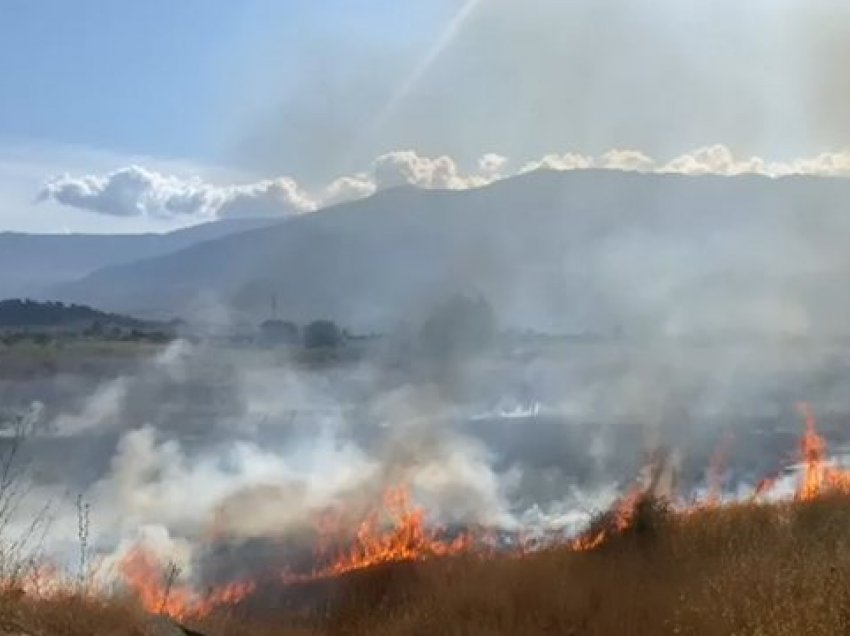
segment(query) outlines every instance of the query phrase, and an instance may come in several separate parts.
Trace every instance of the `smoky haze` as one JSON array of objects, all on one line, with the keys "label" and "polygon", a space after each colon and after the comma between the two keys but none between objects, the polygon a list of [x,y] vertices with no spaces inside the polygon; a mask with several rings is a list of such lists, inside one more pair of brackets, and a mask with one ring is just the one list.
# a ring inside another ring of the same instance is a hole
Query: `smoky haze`
[{"label": "smoky haze", "polygon": [[[28,425],[21,457],[28,490],[9,529],[22,535],[49,504],[51,557],[70,564],[77,558],[77,492],[91,505],[91,549],[108,568],[133,546],[142,542],[197,584],[308,568],[322,510],[342,507],[357,521],[391,486],[408,485],[432,524],[447,528],[483,527],[507,534],[574,536],[631,484],[651,453],[663,450],[668,488],[689,499],[709,491],[711,457],[724,448],[723,498],[746,497],[760,479],[793,465],[800,422],[793,404],[805,399],[818,411],[826,438],[839,443],[850,411],[850,298],[847,294],[850,180],[810,176],[706,175],[587,169],[556,171],[543,162],[511,178],[486,180],[486,188],[417,189],[388,167],[362,189],[365,198],[322,209],[306,197],[290,219],[131,262],[115,260],[77,280],[48,288],[52,297],[143,315],[183,316],[203,337],[180,339],[137,361],[67,361],[22,377],[0,366],[0,401],[8,449],[15,421]],[[323,183],[391,149],[408,148],[470,164],[485,151],[494,174],[504,167],[503,155],[524,163],[561,147],[593,154],[629,146],[663,158],[721,140],[742,155],[806,156],[850,144],[846,107],[844,7],[828,1],[809,11],[791,0],[689,4],[643,0],[582,2],[483,0],[475,3],[409,84],[408,75],[422,60],[376,45],[353,51],[349,41],[298,43],[315,57],[293,81],[300,88],[282,104],[275,94],[237,135],[234,154],[257,171]],[[113,183],[140,184],[154,212],[191,200],[211,210],[256,194],[257,187],[188,189],[181,181],[135,167],[102,177],[64,178],[50,185],[48,195],[97,208],[114,199]],[[311,354],[296,346],[271,347],[252,338],[270,310],[298,323],[330,318],[353,333],[342,349]],[[437,309],[462,294],[493,309],[493,324],[477,324],[440,348],[425,336]],[[267,181],[271,202],[303,200],[293,182]],[[794,475],[785,472],[775,492],[790,492]],[[421,163],[414,153],[401,153],[406,168]],[[155,197],[162,181],[175,197]],[[633,152],[624,159],[640,165],[645,156]]]},{"label": "smoky haze", "polygon": [[708,491],[711,456],[725,442],[724,498],[749,493],[757,481],[792,462],[799,425],[792,403],[805,397],[821,411],[827,436],[840,440],[839,423],[850,411],[843,389],[850,375],[845,348],[834,343],[777,341],[714,343],[555,340],[445,356],[399,336],[373,345],[355,361],[328,365],[306,364],[290,352],[177,341],[150,358],[101,374],[69,367],[51,375],[0,381],[6,421],[23,414],[30,426],[20,460],[30,486],[9,532],[27,532],[28,523],[47,503],[51,520],[48,554],[62,563],[75,563],[77,547],[76,493],[91,505],[90,549],[108,571],[129,548],[141,544],[164,560],[180,564],[184,577],[199,584],[245,576],[258,577],[309,566],[320,512],[330,506],[342,507],[355,521],[379,500],[385,488],[408,484],[430,523],[448,527],[486,527],[509,533],[569,536],[585,527],[592,515],[605,509],[634,478],[649,452],[666,447],[675,461],[677,492],[688,498]]},{"label": "smoky haze", "polygon": [[295,87],[283,98],[270,88],[260,91],[268,97],[234,131],[234,156],[270,175],[291,174],[310,183],[356,169],[386,151],[411,147],[429,155],[447,154],[469,169],[482,152],[493,151],[523,163],[556,150],[598,154],[612,148],[635,148],[665,161],[689,149],[721,142],[737,153],[776,159],[841,149],[850,144],[847,118],[841,105],[847,102],[847,8],[837,0],[812,5],[795,0],[695,3],[644,0],[579,2],[488,0],[476,2],[456,29],[452,29],[451,12],[461,12],[461,2],[446,6],[446,26],[428,42],[416,41],[407,47],[393,41],[351,39],[335,31],[309,42],[287,41],[316,64],[286,71]]},{"label": "smoky haze", "polygon": [[219,304],[226,313],[255,323],[267,316],[270,294],[277,295],[283,317],[303,323],[319,317],[330,318],[359,333],[390,333],[402,322],[419,323],[433,305],[455,293],[481,294],[491,303],[503,327],[560,333],[609,335],[619,330],[630,337],[680,336],[689,337],[793,336],[819,338],[847,336],[850,309],[841,292],[849,270],[843,240],[848,228],[845,207],[850,187],[848,180],[807,177],[768,178],[752,175],[698,177],[597,170],[551,171],[541,170],[472,190],[450,192],[407,188],[384,190],[371,198],[296,217],[268,228],[204,242],[165,256],[100,270],[79,281],[51,289],[50,296],[116,311],[202,321],[212,318],[210,308]]}]

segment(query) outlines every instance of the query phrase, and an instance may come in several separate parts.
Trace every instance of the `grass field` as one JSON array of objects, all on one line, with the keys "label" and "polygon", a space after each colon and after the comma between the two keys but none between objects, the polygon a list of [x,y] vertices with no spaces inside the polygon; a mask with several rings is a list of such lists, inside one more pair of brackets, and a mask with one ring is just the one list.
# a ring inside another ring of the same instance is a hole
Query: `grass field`
[{"label": "grass field", "polygon": [[[529,555],[488,558],[469,556],[419,563],[399,563],[350,574],[337,579],[267,589],[249,601],[193,626],[205,634],[243,636],[349,634],[353,636],[379,636],[563,634],[580,635],[734,634],[823,635],[850,633],[850,497],[828,494],[811,501],[770,505],[740,504],[673,516],[660,506],[645,506],[630,530],[593,551],[578,553],[560,547]],[[39,601],[9,589],[0,603],[0,628],[11,634],[61,634],[69,636],[96,634],[157,634],[130,598],[82,599],[71,596]]]}]

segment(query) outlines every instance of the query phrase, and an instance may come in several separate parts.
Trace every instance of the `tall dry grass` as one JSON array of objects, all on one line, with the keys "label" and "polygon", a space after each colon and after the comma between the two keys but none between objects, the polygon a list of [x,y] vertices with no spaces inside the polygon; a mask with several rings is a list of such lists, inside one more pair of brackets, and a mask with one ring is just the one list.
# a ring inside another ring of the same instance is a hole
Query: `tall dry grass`
[{"label": "tall dry grass", "polygon": [[[471,556],[421,563],[404,563],[351,574],[339,579],[273,589],[223,615],[211,617],[193,627],[212,636],[313,636],[337,634],[354,636],[509,635],[654,635],[675,634],[831,635],[850,633],[850,497],[835,495],[809,502],[774,505],[740,504],[681,516],[668,513],[662,506],[644,505],[632,530],[585,554],[557,548],[521,557],[478,558]],[[7,633],[76,635],[91,634],[146,636],[151,628],[138,608],[129,599],[68,598],[41,602],[7,592],[0,597],[0,629]]]},{"label": "tall dry grass", "polygon": [[[632,530],[589,553],[574,553],[560,547],[523,557],[486,560],[469,557],[419,564],[407,564],[359,574],[334,582],[324,601],[302,616],[293,609],[282,611],[262,633],[288,634],[287,625],[300,624],[300,633],[363,636],[423,636],[432,634],[489,636],[526,635],[621,635],[697,634],[830,635],[850,633],[850,497],[828,496],[811,502],[770,505],[743,504],[681,515],[671,515],[661,506],[643,506]],[[246,635],[255,632],[230,629],[227,633]]]}]

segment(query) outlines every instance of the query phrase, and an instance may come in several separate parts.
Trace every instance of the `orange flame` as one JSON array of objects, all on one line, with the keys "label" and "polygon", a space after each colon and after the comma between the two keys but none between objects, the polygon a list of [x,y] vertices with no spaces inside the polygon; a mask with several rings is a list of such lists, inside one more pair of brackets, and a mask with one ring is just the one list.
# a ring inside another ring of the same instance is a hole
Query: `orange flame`
[{"label": "orange flame", "polygon": [[[799,501],[809,501],[828,492],[841,492],[850,495],[850,470],[835,466],[828,460],[826,440],[816,431],[816,419],[810,406],[806,403],[798,403],[797,407],[803,417],[805,429],[800,441],[800,453],[802,469],[795,497]],[[569,545],[573,550],[582,551],[594,549],[616,534],[621,533],[630,527],[634,520],[636,508],[642,497],[653,495],[651,485],[642,487],[638,485],[616,503],[611,512],[612,521],[601,529],[592,530],[574,539]],[[678,514],[687,515],[701,509],[719,507],[726,460],[726,447],[730,440],[725,438],[714,453],[709,471],[709,493],[705,501],[678,508]],[[779,478],[775,475],[762,479],[757,485],[750,500],[754,500],[770,491]],[[652,461],[649,466],[651,472],[655,472],[660,467]]]},{"label": "orange flame", "polygon": [[816,431],[816,422],[814,414],[809,405],[805,403],[799,403],[797,407],[804,419],[805,431],[800,441],[800,452],[803,465],[803,472],[796,496],[800,500],[809,500],[818,496],[824,488],[826,469],[825,461],[826,445],[825,441]]},{"label": "orange flame", "polygon": [[850,492],[850,470],[834,466],[828,461],[826,453],[826,441],[816,432],[816,419],[810,406],[806,403],[800,403],[796,406],[804,418],[805,430],[800,443],[800,450],[803,470],[796,494],[796,498],[801,501],[807,501],[815,498],[829,491]]},{"label": "orange flame", "polygon": [[636,513],[636,509],[642,498],[648,494],[642,486],[636,485],[623,497],[616,502],[610,511],[611,522],[600,529],[595,529],[580,535],[568,543],[571,550],[578,551],[589,551],[598,547],[613,535],[621,533],[631,527]]},{"label": "orange flame", "polygon": [[459,554],[471,549],[475,542],[470,534],[463,534],[451,540],[441,540],[439,530],[431,529],[426,526],[424,509],[412,505],[410,491],[406,486],[387,489],[383,496],[382,506],[378,509],[370,511],[359,525],[348,547],[334,550],[334,537],[339,534],[334,518],[328,515],[320,517],[320,537],[317,557],[323,560],[331,560],[329,565],[319,568],[305,578],[287,574],[283,577],[286,582],[329,577],[390,562],[416,561]]},{"label": "orange flame", "polygon": [[641,471],[641,475],[624,496],[617,500],[607,514],[607,519],[603,519],[602,528],[591,528],[586,532],[571,540],[568,544],[573,551],[586,551],[595,549],[613,536],[625,532],[633,525],[639,504],[649,498],[655,498],[667,499],[671,493],[665,491],[666,484],[664,478],[665,468],[669,468],[669,457],[661,448],[649,454],[645,464]]},{"label": "orange flame", "polygon": [[27,595],[33,598],[54,598],[73,595],[78,590],[58,567],[51,563],[34,564],[33,568],[27,572],[20,581],[15,581],[15,586]]},{"label": "orange flame", "polygon": [[191,617],[200,618],[207,616],[217,609],[238,603],[253,591],[255,585],[251,582],[232,583],[210,589],[205,596],[198,595],[191,587],[176,582],[178,571],[173,567],[164,569],[158,559],[148,550],[140,546],[136,546],[129,551],[119,563],[119,569],[126,585],[136,596],[146,611],[165,615],[178,620],[184,620]]},{"label": "orange flame", "polygon": [[[401,486],[386,490],[379,505],[364,515],[354,531],[339,511],[329,510],[319,515],[316,522],[318,533],[315,562],[319,564],[311,573],[304,575],[286,573],[280,577],[286,583],[332,577],[386,563],[423,560],[472,552],[477,555],[490,554],[486,547],[489,536],[486,531],[466,533],[448,540],[440,529],[427,526],[425,510],[413,504],[409,488]],[[625,532],[634,525],[639,505],[648,498],[659,497],[668,501],[676,513],[684,515],[723,505],[721,495],[730,439],[727,435],[712,455],[708,476],[708,494],[704,501],[675,503],[669,486],[672,464],[663,450],[652,454],[641,472],[641,476],[611,508],[601,524],[570,540],[558,539],[555,543],[576,551],[594,550],[615,536]],[[206,596],[200,596],[187,586],[175,584],[174,579],[149,552],[140,547],[130,551],[121,563],[120,568],[128,587],[135,592],[146,609],[180,619],[206,616],[218,608],[236,603],[254,591],[254,583],[236,583],[213,589]],[[850,494],[850,470],[835,466],[828,460],[826,442],[816,429],[816,420],[809,404],[797,405],[804,419],[804,430],[799,446],[802,467],[795,499],[806,502],[832,490]],[[755,488],[751,501],[772,490],[777,481],[778,475],[762,479]],[[520,534],[518,546],[510,554],[521,557],[535,550],[532,540]]]},{"label": "orange flame", "polygon": [[752,495],[751,499],[754,500],[767,493],[773,489],[779,479],[779,475],[775,474],[761,479],[756,486]]}]

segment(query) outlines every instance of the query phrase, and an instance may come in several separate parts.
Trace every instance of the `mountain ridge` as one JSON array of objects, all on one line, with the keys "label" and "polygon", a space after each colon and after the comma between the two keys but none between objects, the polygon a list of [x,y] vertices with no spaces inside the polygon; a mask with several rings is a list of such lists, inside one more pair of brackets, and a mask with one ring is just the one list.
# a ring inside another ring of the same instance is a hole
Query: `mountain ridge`
[{"label": "mountain ridge", "polygon": [[263,219],[240,219],[205,223],[164,233],[124,234],[36,234],[17,232],[0,232],[0,298],[23,296],[44,297],[46,289],[60,282],[78,279],[102,267],[161,255],[184,248],[195,243],[213,239],[246,229],[266,226],[279,220]]},{"label": "mountain ridge", "polygon": [[[562,172],[541,170],[469,190],[427,190],[405,187],[382,191],[368,198],[293,217],[271,227],[236,233],[157,257],[101,269],[78,281],[52,288],[54,297],[142,315],[191,315],[216,306],[222,312],[254,319],[268,311],[270,297],[276,296],[287,319],[304,320],[323,317],[341,320],[357,329],[383,329],[421,315],[433,302],[457,292],[483,293],[507,324],[580,331],[594,325],[612,329],[624,323],[643,330],[663,319],[663,329],[674,332],[695,321],[708,330],[769,317],[786,301],[796,307],[775,326],[781,331],[800,329],[807,319],[789,315],[815,313],[823,294],[834,294],[840,273],[850,273],[839,237],[850,233],[846,209],[850,196],[850,181],[817,177],[786,177],[653,174],[596,170]],[[842,309],[850,325],[850,305]]]}]

